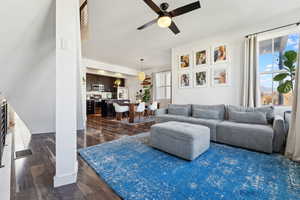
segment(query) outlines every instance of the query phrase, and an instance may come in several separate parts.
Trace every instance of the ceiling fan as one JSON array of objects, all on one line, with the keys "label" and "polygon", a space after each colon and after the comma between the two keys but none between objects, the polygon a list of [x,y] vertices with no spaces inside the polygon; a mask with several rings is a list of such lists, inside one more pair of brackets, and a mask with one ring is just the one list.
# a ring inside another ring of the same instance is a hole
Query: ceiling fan
[{"label": "ceiling fan", "polygon": [[159,8],[152,0],[143,0],[154,12],[158,14],[158,18],[155,19],[143,25],[136,29],[140,30],[144,29],[156,23],[161,27],[164,28],[169,28],[175,35],[179,33],[180,33],[180,31],[172,19],[173,18],[187,13],[197,9],[201,8],[200,2],[198,1],[181,7],[169,12],[166,10],[170,7],[168,3],[162,3]]}]

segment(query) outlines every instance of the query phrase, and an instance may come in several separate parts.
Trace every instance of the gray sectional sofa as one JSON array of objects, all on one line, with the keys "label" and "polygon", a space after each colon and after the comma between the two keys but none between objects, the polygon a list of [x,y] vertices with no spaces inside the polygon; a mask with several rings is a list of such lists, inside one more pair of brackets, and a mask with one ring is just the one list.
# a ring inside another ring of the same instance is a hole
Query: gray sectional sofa
[{"label": "gray sectional sofa", "polygon": [[256,108],[247,108],[229,105],[181,105],[171,104],[165,109],[159,109],[156,113],[156,122],[161,123],[171,121],[176,121],[203,125],[210,128],[210,136],[212,141],[231,145],[267,153],[278,152],[282,152],[284,148],[287,130],[283,117],[274,115],[274,108],[271,106]]}]

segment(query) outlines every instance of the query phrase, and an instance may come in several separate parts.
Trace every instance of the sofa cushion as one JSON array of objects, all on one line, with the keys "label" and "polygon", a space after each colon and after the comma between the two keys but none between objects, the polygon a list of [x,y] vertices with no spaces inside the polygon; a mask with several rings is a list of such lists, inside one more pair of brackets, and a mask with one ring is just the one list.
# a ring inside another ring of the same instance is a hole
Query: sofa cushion
[{"label": "sofa cushion", "polygon": [[251,109],[241,106],[228,105],[226,106],[226,110],[225,119],[228,120],[229,120],[229,114],[232,112],[248,112],[250,109],[251,111]]},{"label": "sofa cushion", "polygon": [[216,138],[218,142],[254,150],[268,153],[272,153],[273,134],[273,130],[272,126],[268,125],[237,123],[228,121],[224,121],[217,124],[217,133]]},{"label": "sofa cushion", "polygon": [[176,115],[165,114],[163,115],[156,116],[156,122],[158,123],[162,123],[171,121],[184,122],[189,123],[202,125],[207,127],[210,128],[210,136],[212,141],[216,141],[216,130],[217,124],[221,122],[220,120],[209,119],[205,119],[189,117]]},{"label": "sofa cushion", "polygon": [[242,112],[232,111],[228,113],[229,117],[229,121],[231,121],[241,123],[262,124],[264,124],[264,125],[268,124],[266,116],[266,113],[258,112]]},{"label": "sofa cushion", "polygon": [[219,115],[217,119],[220,120],[224,120],[225,110],[225,106],[224,104],[218,105],[203,105],[193,104],[192,107],[192,113],[197,112],[196,110],[200,109],[203,110],[215,111],[219,112]]},{"label": "sofa cushion", "polygon": [[274,107],[272,106],[264,106],[260,107],[254,108],[254,111],[257,112],[261,112],[266,114],[266,117],[269,124],[273,124],[274,118],[275,118],[275,114]]},{"label": "sofa cushion", "polygon": [[168,114],[175,115],[190,116],[191,116],[191,105],[185,105],[173,104],[169,104],[168,107]]},{"label": "sofa cushion", "polygon": [[195,109],[194,109],[192,113],[192,116],[196,118],[211,119],[219,119],[219,111],[213,110],[196,109]]},{"label": "sofa cushion", "polygon": [[228,112],[236,111],[239,112],[248,112],[250,109],[252,112],[253,109],[248,108],[241,106],[227,105],[226,110]]},{"label": "sofa cushion", "polygon": [[273,124],[274,118],[274,107],[272,106],[266,106],[254,108],[252,107],[247,108],[242,106],[238,106],[228,105],[226,108],[226,118],[228,121],[229,117],[229,113],[234,111],[241,112],[261,112],[266,114],[266,117],[269,124]]}]

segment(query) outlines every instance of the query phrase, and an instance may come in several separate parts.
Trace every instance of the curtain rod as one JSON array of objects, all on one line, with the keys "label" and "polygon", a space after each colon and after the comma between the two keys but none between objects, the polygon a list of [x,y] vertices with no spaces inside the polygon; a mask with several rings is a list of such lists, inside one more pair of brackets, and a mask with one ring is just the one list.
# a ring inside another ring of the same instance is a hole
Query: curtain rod
[{"label": "curtain rod", "polygon": [[295,23],[294,23],[278,27],[262,31],[246,35],[245,37],[247,37],[257,34],[259,34],[275,30],[291,26],[295,25],[298,26],[300,25],[300,21]]}]

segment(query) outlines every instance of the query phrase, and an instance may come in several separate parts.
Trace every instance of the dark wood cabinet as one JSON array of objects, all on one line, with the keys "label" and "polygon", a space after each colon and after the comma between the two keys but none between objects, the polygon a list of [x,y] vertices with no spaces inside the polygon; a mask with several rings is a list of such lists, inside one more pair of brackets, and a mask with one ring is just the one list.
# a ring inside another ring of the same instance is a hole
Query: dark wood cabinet
[{"label": "dark wood cabinet", "polygon": [[120,85],[118,86],[123,87],[125,87],[125,79],[123,78],[119,78],[105,76],[92,74],[87,74],[86,77],[87,82],[87,86],[86,86],[87,91],[92,91],[93,89],[93,87],[91,87],[95,84],[96,85],[104,85],[105,89],[105,92],[111,92],[115,93],[117,92],[116,89],[117,88],[115,84],[114,86],[114,82],[118,79],[121,81]]},{"label": "dark wood cabinet", "polygon": [[86,110],[87,114],[95,114],[95,101],[93,100],[87,100],[86,105]]},{"label": "dark wood cabinet", "polygon": [[113,99],[115,100],[102,100],[101,103],[101,111],[102,117],[112,117],[116,116],[115,110],[113,104],[114,103],[123,104],[125,102],[129,102],[129,100],[119,100]]}]

